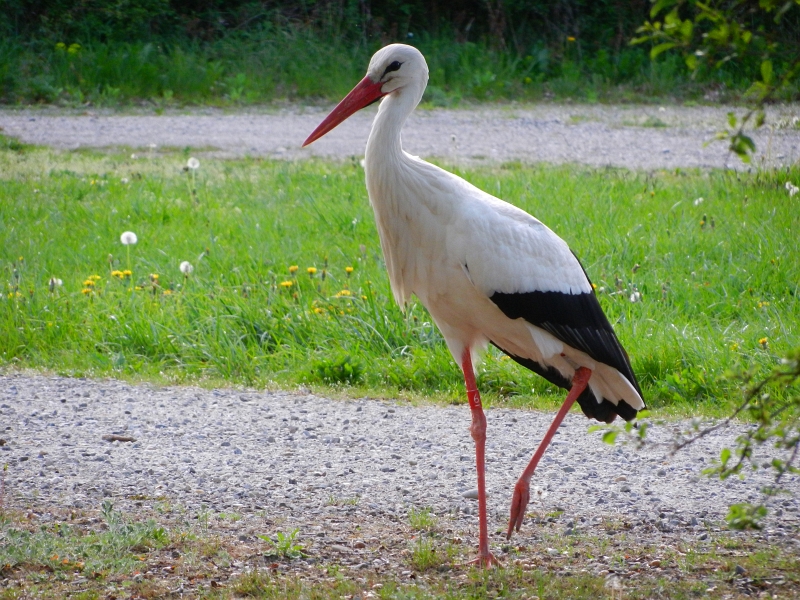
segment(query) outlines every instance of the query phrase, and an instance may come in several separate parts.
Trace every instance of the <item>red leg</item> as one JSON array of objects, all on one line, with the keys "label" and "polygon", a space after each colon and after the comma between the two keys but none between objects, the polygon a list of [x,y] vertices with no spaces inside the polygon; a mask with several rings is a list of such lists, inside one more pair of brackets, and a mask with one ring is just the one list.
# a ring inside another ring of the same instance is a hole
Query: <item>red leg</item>
[{"label": "red leg", "polygon": [[477,558],[469,563],[488,567],[501,564],[492,554],[489,549],[487,519],[487,510],[485,480],[485,457],[486,419],[482,407],[480,396],[476,385],[469,347],[466,348],[462,356],[462,366],[470,409],[472,414],[471,434],[475,442],[479,513],[479,553]]},{"label": "red leg", "polygon": [[519,531],[524,518],[526,508],[530,498],[529,483],[538,463],[561,423],[575,401],[585,389],[593,371],[581,366],[576,371],[574,375],[571,389],[566,399],[554,419],[528,465],[521,475],[515,486],[511,506],[509,523],[507,533],[507,540],[511,537],[513,530]]}]

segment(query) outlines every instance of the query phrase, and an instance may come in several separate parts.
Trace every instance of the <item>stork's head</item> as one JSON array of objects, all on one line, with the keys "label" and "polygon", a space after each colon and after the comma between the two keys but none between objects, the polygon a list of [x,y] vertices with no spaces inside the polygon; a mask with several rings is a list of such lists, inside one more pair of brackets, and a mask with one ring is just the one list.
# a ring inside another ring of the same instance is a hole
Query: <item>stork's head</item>
[{"label": "stork's head", "polygon": [[428,69],[424,57],[416,48],[401,44],[392,44],[381,49],[373,55],[366,75],[333,110],[304,142],[303,147],[326,134],[354,113],[387,95],[394,93],[401,94],[405,89],[415,94],[414,105],[418,102],[428,79]]}]

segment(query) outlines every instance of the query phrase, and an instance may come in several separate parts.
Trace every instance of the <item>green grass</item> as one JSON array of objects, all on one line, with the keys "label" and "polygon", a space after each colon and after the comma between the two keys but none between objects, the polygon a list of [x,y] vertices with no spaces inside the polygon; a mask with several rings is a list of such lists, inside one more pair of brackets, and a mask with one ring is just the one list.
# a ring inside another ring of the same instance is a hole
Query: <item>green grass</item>
[{"label": "green grass", "polygon": [[[0,42],[0,102],[7,104],[53,104],[78,107],[148,107],[157,111],[182,105],[247,106],[299,100],[338,101],[363,76],[372,53],[380,47],[380,42],[353,43],[336,34],[323,34],[307,26],[271,25],[254,33],[230,34],[212,42],[153,43],[139,42],[102,43],[96,40],[73,45],[72,40],[28,41],[11,38]],[[690,77],[679,55],[664,56],[652,63],[644,47],[625,47],[616,51],[583,52],[571,41],[557,50],[538,45],[523,51],[499,51],[486,42],[457,42],[450,37],[432,37],[423,33],[412,42],[425,54],[430,70],[430,81],[422,106],[451,106],[463,101],[570,99],[582,101],[653,102],[669,97],[700,102],[711,88],[719,101],[736,101],[750,83],[741,69],[722,68],[697,80]],[[785,90],[787,99],[797,94],[795,87]]]},{"label": "green grass", "polygon": [[[351,388],[351,393],[463,400],[462,377],[423,306],[413,302],[403,314],[392,300],[361,169],[356,162],[340,163],[202,159],[194,179],[184,168],[189,153],[100,154],[88,152],[60,153],[13,144],[0,144],[0,267],[4,292],[0,308],[0,366],[48,370],[69,375],[107,376],[181,383],[196,382],[276,386],[306,385]],[[511,165],[458,172],[473,183],[534,213],[568,241],[598,288],[599,299],[627,349],[651,408],[682,413],[723,414],[739,400],[737,386],[722,376],[739,364],[765,371],[790,349],[799,346],[800,214],[783,185],[787,179],[797,182],[799,173],[764,175],[662,171],[646,174],[622,170]],[[489,352],[478,379],[487,401],[516,406],[552,406],[563,394],[495,352]],[[135,231],[140,241],[128,248],[119,243],[122,231]],[[178,269],[181,261],[191,261],[195,270],[186,278]],[[111,275],[130,266],[132,280]],[[64,284],[49,291],[50,278],[60,278]]]}]

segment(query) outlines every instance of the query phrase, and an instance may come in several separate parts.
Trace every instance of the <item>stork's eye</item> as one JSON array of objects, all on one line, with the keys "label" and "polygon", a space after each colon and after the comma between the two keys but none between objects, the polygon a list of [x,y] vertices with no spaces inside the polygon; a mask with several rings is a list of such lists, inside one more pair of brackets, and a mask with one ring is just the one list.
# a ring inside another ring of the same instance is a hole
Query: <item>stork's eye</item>
[{"label": "stork's eye", "polygon": [[391,72],[399,70],[401,66],[404,63],[402,63],[398,61],[393,61],[385,70],[381,78],[381,79],[386,76],[389,72]]}]

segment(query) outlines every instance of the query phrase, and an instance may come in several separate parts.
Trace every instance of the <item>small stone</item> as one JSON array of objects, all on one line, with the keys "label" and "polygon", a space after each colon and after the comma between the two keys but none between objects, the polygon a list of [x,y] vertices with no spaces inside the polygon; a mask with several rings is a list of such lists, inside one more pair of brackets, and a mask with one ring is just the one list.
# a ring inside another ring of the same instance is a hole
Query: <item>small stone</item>
[{"label": "small stone", "polygon": [[564,472],[571,473],[575,471],[575,468],[571,466],[567,466],[562,469]]},{"label": "small stone", "polygon": [[546,551],[548,555],[555,556],[559,554],[558,550],[557,550],[553,548],[547,548]]},{"label": "small stone", "polygon": [[734,570],[734,574],[737,575],[741,576],[746,574],[746,569],[737,564]]},{"label": "small stone", "polygon": [[618,482],[622,482],[627,481],[627,477],[623,475],[621,476],[619,476],[613,481]]},{"label": "small stone", "polygon": [[662,566],[661,565],[661,561],[657,559],[649,562],[649,566],[654,568]]},{"label": "small stone", "polygon": [[703,532],[698,536],[698,540],[700,540],[702,541],[707,539],[708,538],[708,534],[707,532]]},{"label": "small stone", "polygon": [[479,496],[478,489],[472,489],[465,491],[462,493],[462,497],[466,498],[467,499],[478,499]]},{"label": "small stone", "polygon": [[667,473],[665,469],[660,469],[657,471],[657,475],[661,477],[663,477],[667,475]]},{"label": "small stone", "polygon": [[366,548],[366,545],[364,541],[358,540],[353,544],[354,548],[361,549]]}]

